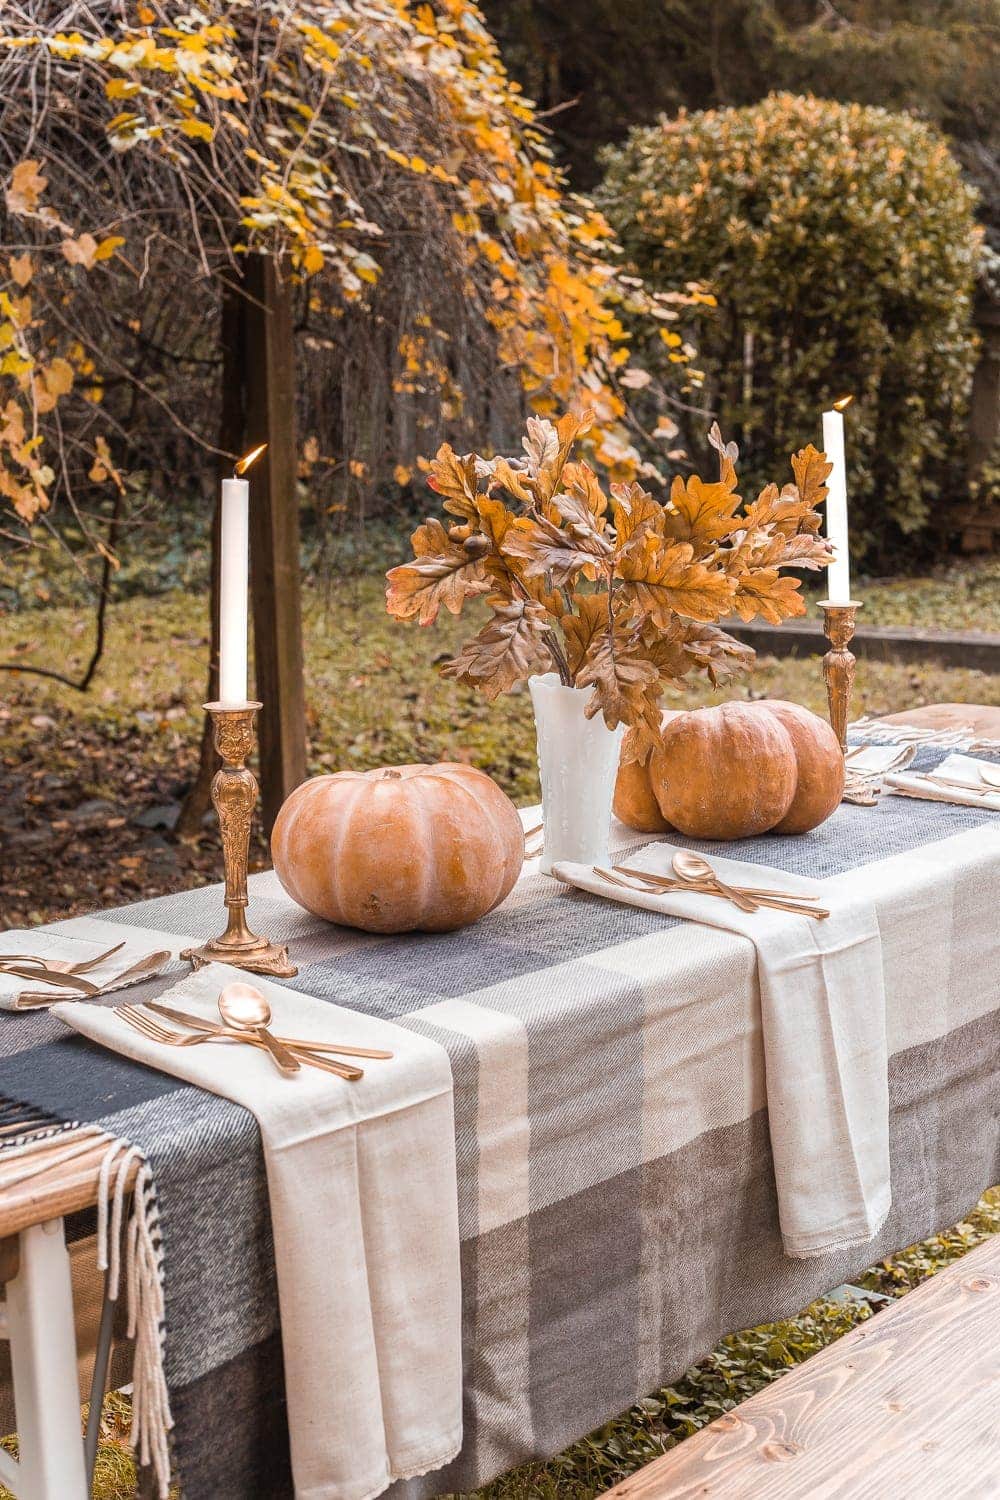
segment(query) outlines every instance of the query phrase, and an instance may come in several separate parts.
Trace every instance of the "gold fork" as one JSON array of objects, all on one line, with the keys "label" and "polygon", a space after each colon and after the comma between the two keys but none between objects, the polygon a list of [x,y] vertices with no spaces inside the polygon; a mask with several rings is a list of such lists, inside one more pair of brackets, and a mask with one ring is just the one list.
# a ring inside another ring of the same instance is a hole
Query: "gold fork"
[{"label": "gold fork", "polygon": [[[184,1033],[165,1026],[135,1005],[127,1004],[118,1008],[118,1014],[137,1031],[148,1039],[163,1045],[185,1047],[221,1040],[234,1040],[249,1045],[264,1047],[249,1033],[242,1035],[220,1027],[218,1031]],[[353,1065],[339,1063],[317,1057],[302,1048],[295,1048],[296,1053],[304,1063],[349,1081],[356,1081],[364,1077],[363,1070]]]}]

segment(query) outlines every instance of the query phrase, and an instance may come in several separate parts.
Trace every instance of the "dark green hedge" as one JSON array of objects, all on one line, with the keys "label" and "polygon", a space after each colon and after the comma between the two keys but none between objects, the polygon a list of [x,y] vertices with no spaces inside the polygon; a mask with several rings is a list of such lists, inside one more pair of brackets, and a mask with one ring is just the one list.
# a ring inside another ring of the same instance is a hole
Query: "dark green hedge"
[{"label": "dark green hedge", "polygon": [[[744,485],[770,477],[792,450],[821,439],[821,411],[843,393],[857,398],[848,420],[849,491],[857,550],[879,567],[895,566],[948,529],[948,508],[967,499],[965,410],[976,347],[970,308],[981,237],[973,218],[975,200],[940,134],[905,114],[777,93],[754,106],[699,112],[632,131],[624,145],[604,152],[605,175],[599,196],[637,272],[664,291],[696,279],[716,293],[718,308],[701,313],[691,333],[706,375],[705,404],[718,414],[725,433],[741,441]],[[687,412],[682,419],[688,451],[700,462],[705,417]],[[669,345],[654,340],[640,352],[653,364],[669,359]]]}]

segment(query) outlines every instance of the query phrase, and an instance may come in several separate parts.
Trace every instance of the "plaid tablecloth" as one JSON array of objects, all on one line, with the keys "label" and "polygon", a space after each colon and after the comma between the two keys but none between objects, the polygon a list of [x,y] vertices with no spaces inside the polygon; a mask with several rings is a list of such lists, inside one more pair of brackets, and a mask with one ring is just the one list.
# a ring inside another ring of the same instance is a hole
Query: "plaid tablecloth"
[{"label": "plaid tablecloth", "polygon": [[[584,896],[529,871],[502,908],[458,934],[376,938],[331,927],[293,907],[269,874],[251,882],[255,926],[289,945],[301,968],[293,987],[422,1031],[447,1047],[454,1070],[464,1313],[465,1447],[443,1472],[393,1487],[399,1500],[471,1489],[526,1458],[550,1455],[681,1371],[727,1331],[787,1315],[882,1256],[958,1219],[1000,1175],[1000,930],[1000,816],[981,810],[888,797],[876,810],[844,805],[823,828],[801,838],[768,837],[725,847],[725,854],[823,878],[864,880],[874,896],[892,982],[888,988],[893,1209],[871,1245],[817,1260],[793,1261],[782,1255],[769,1142],[754,950],[744,938]],[[166,1365],[184,1495],[190,1500],[277,1500],[290,1493],[278,1316],[265,1184],[257,1124],[243,1109],[69,1037],[49,1016],[0,1016],[0,1093],[64,1116],[94,1121],[142,1146],[153,1168],[161,1209],[166,1289]],[[220,890],[210,887],[107,913],[108,920],[206,939],[220,928]],[[930,769],[947,751],[925,746],[916,764]],[[153,995],[175,975],[145,987]]]}]

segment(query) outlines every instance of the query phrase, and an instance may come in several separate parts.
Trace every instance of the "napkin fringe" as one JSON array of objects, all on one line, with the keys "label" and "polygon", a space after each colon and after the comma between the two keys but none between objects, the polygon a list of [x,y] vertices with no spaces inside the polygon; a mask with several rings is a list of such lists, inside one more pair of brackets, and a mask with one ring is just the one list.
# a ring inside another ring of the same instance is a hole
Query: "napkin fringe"
[{"label": "napkin fringe", "polygon": [[[117,1301],[121,1285],[123,1240],[127,1306],[127,1335],[133,1342],[133,1375],[131,1444],[143,1466],[152,1465],[161,1500],[168,1500],[171,1470],[169,1434],[173,1424],[164,1369],[165,1315],[162,1244],[159,1207],[152,1172],[141,1150],[124,1139],[112,1138],[100,1167],[98,1196],[98,1268],[108,1273],[108,1296]],[[140,1162],[127,1224],[122,1234],[128,1169],[133,1161]]]},{"label": "napkin fringe", "polygon": [[910,744],[948,747],[956,749],[983,752],[1000,752],[1000,740],[977,737],[974,727],[970,724],[948,729],[934,730],[919,726],[900,723],[890,724],[865,716],[851,723],[848,727],[849,732],[863,732],[865,742],[879,744]]}]

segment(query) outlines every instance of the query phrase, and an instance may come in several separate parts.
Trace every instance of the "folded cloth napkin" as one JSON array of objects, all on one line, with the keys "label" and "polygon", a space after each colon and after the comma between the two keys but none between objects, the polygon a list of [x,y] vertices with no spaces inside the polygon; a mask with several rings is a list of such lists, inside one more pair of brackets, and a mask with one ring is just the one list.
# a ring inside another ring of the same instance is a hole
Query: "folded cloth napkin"
[{"label": "folded cloth napkin", "polygon": [[848,771],[868,776],[882,775],[898,763],[902,755],[908,752],[912,758],[913,748],[896,744],[867,745],[850,749],[847,760]]},{"label": "folded cloth napkin", "polygon": [[[146,1040],[111,1009],[66,1002],[52,1009],[67,1025],[106,1046],[243,1105],[258,1118],[263,1142],[273,1229],[295,1494],[302,1500],[370,1500],[395,1479],[418,1475],[447,1463],[462,1445],[461,1295],[451,1068],[445,1049],[423,1035],[253,978],[272,1006],[274,1029],[280,1034],[391,1050],[392,1060],[364,1062],[365,1078],[352,1084],[307,1066],[291,1076],[280,1073],[265,1050],[228,1042],[174,1049]],[[217,996],[226,983],[246,977],[223,965],[211,965],[184,979],[161,998],[176,1007],[218,1021]]]},{"label": "folded cloth napkin", "polygon": [[[589,866],[558,863],[553,873],[575,886],[624,903],[734,931],[752,940],[757,952],[769,1124],[784,1250],[791,1257],[808,1258],[869,1241],[879,1230],[891,1205],[888,1133],[888,1069],[881,938],[872,901],[839,890],[834,896],[823,883],[764,866],[712,855],[711,864],[723,882],[818,897],[831,916],[821,920],[767,907],[748,914],[720,897],[684,891],[648,894],[606,882]],[[670,876],[676,846],[657,841],[628,858],[628,867]]]},{"label": "folded cloth napkin", "polygon": [[[42,967],[25,965],[19,974],[8,970],[21,968],[17,958],[31,956],[48,962],[73,965],[84,964],[119,945],[118,951],[101,963],[84,971],[84,978],[104,993],[142,982],[161,970],[170,959],[171,938],[158,943],[161,934],[152,934],[93,919],[85,929],[85,936],[39,929],[13,929],[0,932],[0,1008],[11,1010],[39,1008],[74,996],[65,985],[46,982]],[[135,966],[159,951],[161,962],[133,973]]]},{"label": "folded cloth napkin", "polygon": [[[886,784],[899,793],[921,799],[942,801],[1000,811],[1000,786],[992,791],[980,773],[980,765],[995,773],[1000,768],[996,761],[986,762],[957,752],[949,755],[929,773],[931,781],[909,770],[886,775]],[[959,786],[934,784],[939,780],[963,783],[969,787],[968,793]]]}]

